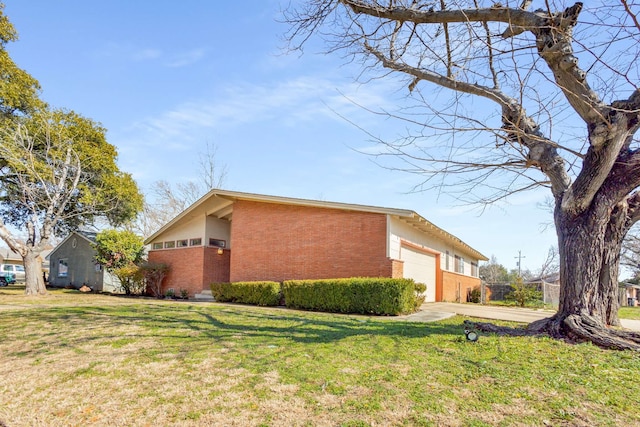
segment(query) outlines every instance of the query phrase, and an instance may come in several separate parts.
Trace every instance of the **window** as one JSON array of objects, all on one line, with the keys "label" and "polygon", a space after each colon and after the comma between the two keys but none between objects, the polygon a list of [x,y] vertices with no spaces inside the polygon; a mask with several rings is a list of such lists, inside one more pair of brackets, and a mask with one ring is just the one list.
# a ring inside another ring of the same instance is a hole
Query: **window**
[{"label": "window", "polygon": [[187,247],[188,245],[188,240],[186,239],[182,239],[184,240],[178,240],[176,243],[177,247]]},{"label": "window", "polygon": [[164,248],[175,248],[175,241],[166,241],[168,242],[164,242]]},{"label": "window", "polygon": [[58,264],[58,277],[67,277],[68,275],[68,260],[66,259],[59,259]]},{"label": "window", "polygon": [[477,262],[471,262],[471,275],[477,278],[479,273],[478,266]]},{"label": "window", "polygon": [[198,246],[202,245],[202,239],[200,238],[190,239],[190,246]]},{"label": "window", "polygon": [[448,250],[446,251],[445,260],[445,269],[448,271],[450,271],[450,254]]},{"label": "window", "polygon": [[163,247],[163,243],[161,242],[155,242],[157,243],[153,243],[152,248],[152,249],[156,250],[158,249],[162,249]]},{"label": "window", "polygon": [[8,264],[6,264],[2,266],[2,270],[6,272],[12,272],[12,265]]},{"label": "window", "polygon": [[455,258],[455,272],[458,273],[464,274],[464,258],[461,257],[456,255]]},{"label": "window", "polygon": [[221,248],[225,248],[226,246],[226,241],[224,240],[210,238],[209,241],[209,245]]}]

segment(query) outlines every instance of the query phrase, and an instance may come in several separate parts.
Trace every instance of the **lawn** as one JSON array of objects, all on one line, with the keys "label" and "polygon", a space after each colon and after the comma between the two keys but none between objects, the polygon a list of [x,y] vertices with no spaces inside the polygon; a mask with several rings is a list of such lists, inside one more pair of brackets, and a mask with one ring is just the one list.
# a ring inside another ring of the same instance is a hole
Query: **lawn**
[{"label": "lawn", "polygon": [[165,425],[188,426],[595,426],[640,425],[636,401],[640,401],[640,355],[627,352],[604,351],[591,345],[571,345],[545,338],[509,338],[482,335],[477,343],[465,341],[461,316],[434,323],[411,323],[392,319],[310,313],[278,309],[189,302],[161,301],[87,294],[59,290],[46,297],[26,298],[14,289],[0,288],[0,398],[0,425],[12,426],[154,426]]},{"label": "lawn", "polygon": [[620,318],[629,319],[640,320],[640,307],[621,307],[619,311],[619,316]]}]

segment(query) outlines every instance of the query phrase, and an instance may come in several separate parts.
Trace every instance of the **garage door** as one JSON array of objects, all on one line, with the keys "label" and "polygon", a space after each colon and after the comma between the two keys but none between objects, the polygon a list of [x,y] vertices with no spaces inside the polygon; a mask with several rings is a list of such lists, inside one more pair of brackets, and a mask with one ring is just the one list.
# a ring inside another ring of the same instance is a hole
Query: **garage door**
[{"label": "garage door", "polygon": [[426,284],[427,288],[425,302],[436,302],[436,259],[435,255],[428,254],[402,245],[400,256],[401,260],[404,261],[403,269],[405,278],[412,278],[417,282]]}]

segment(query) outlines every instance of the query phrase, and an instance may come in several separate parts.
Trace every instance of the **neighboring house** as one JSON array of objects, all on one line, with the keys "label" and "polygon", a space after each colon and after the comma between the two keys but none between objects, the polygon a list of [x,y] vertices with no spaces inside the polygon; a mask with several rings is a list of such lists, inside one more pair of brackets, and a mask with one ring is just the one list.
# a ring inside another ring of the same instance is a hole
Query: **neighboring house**
[{"label": "neighboring house", "polygon": [[621,286],[620,298],[620,302],[621,306],[638,306],[640,295],[640,285],[624,282]]},{"label": "neighboring house", "polygon": [[211,282],[271,280],[371,277],[412,278],[427,285],[426,301],[458,301],[472,288],[479,285],[478,262],[487,258],[461,240],[431,223],[414,211],[406,210],[253,194],[214,189],[200,199],[146,240],[145,244],[150,245],[149,260],[167,263],[171,268],[162,288],[187,289],[191,296],[208,289]]},{"label": "neighboring house", "polygon": [[[4,247],[0,247],[0,270],[15,273],[17,281],[24,281],[25,277],[24,265],[22,256],[8,248]],[[42,262],[43,271],[48,274],[49,264],[46,260],[46,258],[51,251],[50,249],[45,249],[40,255]]]},{"label": "neighboring house", "polygon": [[105,270],[100,264],[95,261],[96,252],[92,245],[95,241],[96,233],[84,232],[72,232],[49,253],[49,274],[48,281],[51,286],[60,287],[72,286],[76,288],[86,285],[95,291],[110,292],[119,292],[120,284],[116,277]]}]

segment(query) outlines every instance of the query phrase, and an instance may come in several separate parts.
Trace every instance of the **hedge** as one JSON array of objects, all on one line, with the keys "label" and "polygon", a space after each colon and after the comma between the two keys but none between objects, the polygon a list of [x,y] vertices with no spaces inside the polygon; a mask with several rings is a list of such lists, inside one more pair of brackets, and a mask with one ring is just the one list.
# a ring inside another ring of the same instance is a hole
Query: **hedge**
[{"label": "hedge", "polygon": [[279,282],[265,281],[260,282],[245,282],[223,283],[215,283],[211,284],[211,288],[212,294],[216,301],[221,302],[232,302],[248,304],[253,304],[261,306],[278,306],[281,299],[281,286]]},{"label": "hedge", "polygon": [[284,281],[282,287],[286,307],[291,308],[331,312],[382,315],[396,315],[414,312],[424,300],[424,296],[418,295],[427,288],[422,284],[417,284],[411,279],[373,278],[350,278],[346,279],[300,280]]}]

